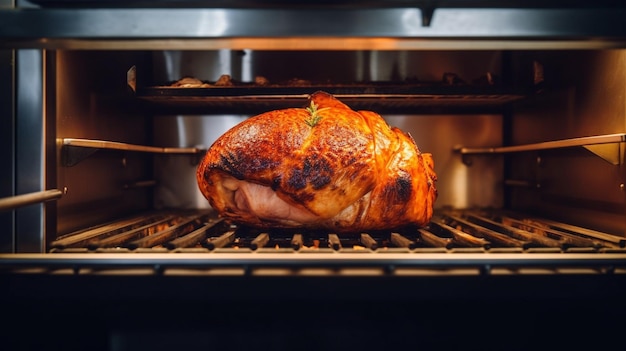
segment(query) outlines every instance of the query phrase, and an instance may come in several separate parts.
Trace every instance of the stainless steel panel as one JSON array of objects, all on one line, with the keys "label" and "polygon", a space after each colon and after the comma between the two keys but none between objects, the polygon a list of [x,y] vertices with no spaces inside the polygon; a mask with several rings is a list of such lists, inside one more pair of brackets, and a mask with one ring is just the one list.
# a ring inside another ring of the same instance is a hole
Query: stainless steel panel
[{"label": "stainless steel panel", "polygon": [[[15,188],[16,195],[37,192],[45,190],[45,135],[44,92],[43,81],[44,69],[43,54],[41,50],[16,50],[16,78],[19,83],[16,87],[17,99],[16,105],[15,140],[16,161]],[[21,208],[15,211],[15,231],[16,235],[15,252],[42,252],[45,246],[44,229],[44,205],[40,203]]]},{"label": "stainless steel panel", "polygon": [[[208,202],[199,191],[196,178],[196,168],[201,155],[197,157],[174,155],[159,155],[154,162],[154,175],[159,181],[154,194],[154,208],[181,208],[185,209],[196,208],[210,208]],[[160,145],[166,145],[172,147],[185,147],[192,146],[204,149],[208,148],[219,136],[237,124],[248,118],[248,116],[237,115],[201,116],[184,116],[155,116],[154,136],[155,140]]]},{"label": "stainless steel panel", "polygon": [[[537,38],[549,39],[552,47],[624,47],[626,30],[621,24],[626,12],[624,8],[598,8],[588,7],[551,9],[523,8],[437,8],[428,26],[424,26],[422,10],[415,8],[383,8],[333,9],[307,8],[284,9],[276,8],[234,9],[189,8],[143,9],[50,9],[0,10],[0,38],[9,39],[4,45],[23,45],[29,47],[63,47],[63,39],[107,39],[87,44],[92,48],[105,47],[146,48],[153,44],[163,48],[164,42],[115,42],[115,39],[143,39],[148,40],[172,38],[189,39],[223,39],[208,45],[243,49],[247,48],[245,42],[228,40],[239,38],[261,39],[272,38],[252,45],[264,45],[267,50],[277,46],[307,48],[301,39],[317,38],[317,44],[328,49],[345,49],[351,42],[344,39],[376,39],[357,43],[361,48],[416,49],[425,46],[423,40],[444,39],[436,44],[443,48],[479,49],[494,39],[502,49],[519,41],[526,48],[540,48],[545,46]],[[188,42],[197,48],[202,48],[201,43]],[[37,23],[37,26],[23,26],[23,23]],[[396,39],[414,39],[409,41]]]},{"label": "stainless steel panel", "polygon": [[[0,159],[5,164],[0,170],[0,197],[7,197],[15,195],[15,114],[15,50],[0,50]],[[15,234],[14,230],[15,220],[13,211],[0,211],[0,253],[10,253],[15,251]],[[12,0],[0,0],[0,9],[11,9],[16,6]]]},{"label": "stainless steel panel", "polygon": [[499,208],[503,205],[503,159],[496,157],[474,158],[471,166],[465,165],[461,159],[461,155],[453,151],[458,144],[468,144],[484,146],[491,145],[500,145],[502,141],[502,115],[419,115],[397,116],[384,116],[388,123],[410,133],[416,141],[420,151],[433,154],[435,169],[438,179],[436,185],[438,192],[438,197],[435,203],[435,208],[451,207],[458,208],[492,207]]},{"label": "stainless steel panel", "polygon": [[[216,81],[223,74],[231,75],[234,79],[251,81],[250,54],[231,50],[199,51],[169,51],[153,51],[153,80],[162,84],[189,76],[205,80]],[[206,149],[222,134],[250,116],[244,115],[177,115],[173,116],[155,116],[153,123],[153,135],[155,144],[168,147],[196,147],[200,149]],[[170,155],[162,155],[155,158],[154,165],[154,177],[159,180],[154,192],[154,208],[210,208],[209,204],[199,191],[196,178],[196,168],[200,157],[185,157]]]},{"label": "stainless steel panel", "polygon": [[[15,80],[14,59],[14,50],[0,50],[0,158],[5,166],[0,168],[0,197],[6,197],[15,195],[14,183],[15,179],[15,117],[14,100],[15,96],[14,85]],[[0,252],[9,253],[14,251],[14,217],[13,211],[0,211]]]}]

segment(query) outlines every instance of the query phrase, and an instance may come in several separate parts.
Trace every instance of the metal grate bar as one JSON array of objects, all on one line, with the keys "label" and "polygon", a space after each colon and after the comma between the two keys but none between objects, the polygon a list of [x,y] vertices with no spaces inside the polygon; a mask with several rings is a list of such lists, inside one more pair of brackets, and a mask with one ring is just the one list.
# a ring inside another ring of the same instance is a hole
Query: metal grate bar
[{"label": "metal grate bar", "polygon": [[126,244],[129,249],[144,248],[154,247],[162,244],[175,238],[192,232],[209,219],[207,215],[203,215],[201,216],[194,216],[190,218],[185,218],[182,222],[161,231]]},{"label": "metal grate bar", "polygon": [[93,228],[63,236],[57,240],[52,242],[51,247],[61,249],[68,247],[79,247],[98,237],[103,238],[115,234],[129,231],[136,228],[160,221],[166,218],[166,214],[147,215],[143,215],[109,223]]},{"label": "metal grate bar", "polygon": [[250,246],[252,250],[256,250],[260,248],[265,246],[269,241],[270,237],[268,233],[260,233],[250,244]]},{"label": "metal grate bar", "polygon": [[439,220],[431,221],[430,228],[438,234],[448,233],[452,236],[453,242],[455,246],[476,247],[481,247],[488,250],[491,246],[491,242],[482,237],[474,236],[463,231],[459,229],[453,227]]},{"label": "metal grate bar", "polygon": [[592,239],[597,239],[609,243],[614,244],[622,248],[626,247],[626,238],[593,230],[559,222],[546,219],[529,218],[532,220],[535,220],[539,222],[543,223],[550,228],[576,235]]},{"label": "metal grate bar", "polygon": [[331,234],[333,233],[329,234],[328,233],[328,237],[329,245],[332,249],[337,251],[341,249],[342,247],[342,245],[339,238],[337,234]]},{"label": "metal grate bar", "polygon": [[444,215],[442,220],[446,222],[451,227],[459,227],[462,232],[469,233],[472,235],[506,247],[520,247],[524,249],[527,249],[533,244],[527,241],[522,241],[477,225],[455,216],[449,215]]},{"label": "metal grate bar", "polygon": [[122,247],[130,241],[161,231],[161,230],[177,223],[181,220],[179,217],[169,216],[167,218],[142,226],[132,230],[119,233],[101,240],[93,240],[88,243],[88,247],[93,250],[98,248],[117,247]]},{"label": "metal grate bar", "polygon": [[432,247],[442,247],[447,249],[451,249],[454,245],[453,238],[443,238],[432,233],[424,229],[418,229],[421,239],[428,245]]},{"label": "metal grate bar", "polygon": [[293,236],[290,243],[292,248],[297,251],[298,250],[303,246],[303,235],[298,233],[297,233],[293,235]]},{"label": "metal grate bar", "polygon": [[216,220],[210,220],[210,222],[202,227],[193,231],[190,233],[181,236],[171,241],[164,243],[165,247],[171,250],[178,248],[193,247],[197,245],[204,239],[205,239],[211,229],[213,229],[219,224],[223,222],[223,219],[218,219]]},{"label": "metal grate bar", "polygon": [[393,232],[395,233],[391,233],[390,238],[391,241],[394,246],[399,247],[414,249],[418,246],[416,242],[405,237],[398,233]]},{"label": "metal grate bar", "polygon": [[140,252],[164,248],[177,251],[188,249],[224,252],[235,250],[242,252],[305,252],[348,253],[357,250],[365,250],[370,253],[384,251],[388,249],[403,249],[397,252],[429,252],[433,249],[455,252],[474,251],[479,252],[497,249],[509,252],[561,252],[580,251],[600,253],[602,249],[623,250],[626,239],[618,236],[594,231],[561,223],[528,217],[520,214],[494,210],[456,210],[438,213],[427,226],[421,228],[413,227],[400,228],[392,231],[373,231],[365,233],[330,233],[318,230],[286,229],[272,229],[264,231],[230,224],[210,212],[188,211],[169,211],[129,218],[69,234],[53,242],[51,252],[81,252],[98,250],[106,252],[123,248],[128,252],[141,248]]},{"label": "metal grate bar", "polygon": [[568,246],[566,243],[547,237],[541,236],[530,232],[506,225],[470,213],[464,216],[468,221],[478,225],[483,226],[492,230],[509,235],[523,241],[529,241],[541,246],[550,247],[557,247],[565,250]]},{"label": "metal grate bar", "polygon": [[366,233],[361,233],[360,236],[360,241],[363,245],[364,246],[372,250],[376,250],[379,246],[376,240]]},{"label": "metal grate bar", "polygon": [[546,225],[539,222],[527,219],[523,219],[519,220],[509,216],[497,214],[483,214],[491,217],[490,218],[494,221],[538,235],[557,240],[568,246],[575,247],[590,247],[596,249],[609,246],[616,246],[614,245],[595,240],[550,228]]},{"label": "metal grate bar", "polygon": [[207,239],[202,245],[210,250],[213,250],[217,248],[221,248],[233,242],[235,238],[235,230],[230,230],[217,237],[212,237]]}]

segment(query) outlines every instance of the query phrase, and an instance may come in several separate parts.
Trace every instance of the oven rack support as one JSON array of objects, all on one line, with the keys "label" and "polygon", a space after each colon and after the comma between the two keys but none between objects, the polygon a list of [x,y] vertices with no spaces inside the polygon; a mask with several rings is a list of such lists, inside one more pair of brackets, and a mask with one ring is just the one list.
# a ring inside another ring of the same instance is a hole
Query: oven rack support
[{"label": "oven rack support", "polygon": [[76,165],[94,153],[99,150],[115,150],[137,152],[144,152],[158,154],[164,154],[201,155],[205,150],[197,148],[182,148],[160,147],[140,145],[111,141],[89,139],[71,138],[64,138],[59,141],[62,146],[62,162],[64,166],[69,167]]},{"label": "oven rack support", "polygon": [[624,163],[624,157],[626,144],[626,133],[611,134],[572,138],[552,141],[512,146],[491,147],[479,148],[472,148],[460,146],[455,148],[454,151],[462,155],[463,162],[467,165],[471,165],[471,161],[468,156],[470,155],[503,154],[517,152],[535,151],[574,147],[583,147],[608,162],[614,165],[620,165]]},{"label": "oven rack support", "polygon": [[62,197],[65,193],[65,189],[62,191],[58,189],[45,190],[45,191],[29,193],[5,198],[0,198],[0,211],[11,210],[21,207],[33,204],[46,202],[48,201],[57,200]]}]

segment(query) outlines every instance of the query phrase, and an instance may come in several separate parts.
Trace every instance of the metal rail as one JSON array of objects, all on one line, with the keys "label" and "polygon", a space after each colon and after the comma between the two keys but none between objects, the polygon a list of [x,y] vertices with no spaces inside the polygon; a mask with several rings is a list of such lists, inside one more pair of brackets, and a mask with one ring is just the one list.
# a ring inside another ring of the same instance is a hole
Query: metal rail
[{"label": "metal rail", "polygon": [[0,201],[0,211],[10,210],[21,207],[37,203],[41,203],[61,198],[64,194],[63,191],[57,189],[45,190],[47,191],[35,192],[11,197],[1,198]]},{"label": "metal rail", "polygon": [[[62,162],[64,166],[70,167],[75,165],[99,150],[115,150],[135,152],[142,152],[159,154],[196,155],[200,155],[204,150],[197,148],[184,148],[162,147],[149,146],[110,141],[89,139],[69,138],[64,138],[59,141],[63,148],[62,157]],[[146,186],[151,183],[145,183],[143,184],[135,184],[141,186]]]},{"label": "metal rail", "polygon": [[[519,152],[547,150],[554,149],[574,147],[583,147],[597,156],[614,165],[619,165],[623,163],[626,152],[625,144],[626,140],[626,133],[611,134],[583,137],[543,142],[513,146],[491,147],[480,148],[456,147],[454,150],[462,155],[464,164],[470,165],[472,163],[465,157],[469,155],[490,154],[501,154]],[[525,184],[513,181],[509,181],[509,185],[522,185],[526,186],[532,184]]]},{"label": "metal rail", "polygon": [[89,148],[102,149],[119,150],[139,152],[161,153],[168,154],[196,154],[201,152],[202,150],[195,148],[181,148],[161,147],[147,146],[118,142],[99,140],[72,138],[65,138],[61,140],[64,146],[71,146]]},{"label": "metal rail", "polygon": [[522,145],[512,146],[477,148],[459,147],[455,149],[458,152],[463,155],[476,154],[494,154],[543,150],[551,149],[593,145],[626,142],[626,133],[618,133],[616,134],[601,135],[595,136],[583,137],[536,143]]},{"label": "metal rail", "polygon": [[165,253],[144,253],[140,254],[106,253],[92,254],[84,253],[48,254],[0,254],[0,268],[10,270],[43,267],[47,269],[61,269],[68,268],[77,274],[83,269],[149,268],[160,274],[164,273],[169,269],[203,269],[231,267],[231,268],[244,267],[250,269],[267,267],[296,269],[316,267],[323,268],[349,267],[360,268],[391,268],[386,272],[393,272],[397,269],[404,268],[442,269],[457,268],[476,268],[480,274],[486,274],[497,268],[507,269],[534,268],[557,269],[556,274],[560,268],[576,268],[594,270],[594,273],[611,273],[626,272],[626,253],[608,253],[600,255],[581,253],[558,254],[548,253],[519,254],[515,253],[495,253],[483,255],[472,253],[425,253],[410,255],[399,253],[383,253],[368,255],[357,253],[340,253],[331,250],[331,252],[309,253],[294,251],[290,254],[249,252],[245,253],[221,253],[208,255],[204,253],[179,253],[174,255]]}]

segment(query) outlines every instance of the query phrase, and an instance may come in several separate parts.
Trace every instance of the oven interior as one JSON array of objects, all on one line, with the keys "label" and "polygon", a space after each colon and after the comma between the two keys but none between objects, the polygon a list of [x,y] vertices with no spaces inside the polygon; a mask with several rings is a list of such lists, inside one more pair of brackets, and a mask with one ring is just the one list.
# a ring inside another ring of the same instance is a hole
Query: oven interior
[{"label": "oven interior", "polygon": [[[601,264],[600,271],[614,271],[612,258],[622,253],[625,238],[623,157],[625,96],[624,47],[619,21],[623,8],[609,2],[573,2],[569,8],[555,1],[540,5],[509,2],[355,2],[286,4],[282,2],[191,3],[164,2],[158,6],[120,8],[118,2],[74,2],[38,0],[0,11],[2,37],[3,113],[14,117],[3,121],[3,155],[12,162],[2,170],[1,228],[0,253],[43,254],[61,263],[66,254],[117,253],[215,253],[226,250],[289,252],[398,252],[592,254]],[[376,111],[390,124],[411,134],[421,151],[433,154],[438,178],[434,220],[425,228],[401,228],[390,232],[356,233],[340,236],[312,231],[270,231],[262,233],[220,221],[196,187],[195,172],[199,160],[217,137],[250,116],[275,109],[304,106],[308,95],[318,90],[329,92],[352,108]],[[194,79],[207,85],[199,87],[173,87],[180,79]],[[43,25],[20,28],[19,24],[40,20]],[[153,22],[166,14],[170,21]],[[213,242],[227,238],[218,249]],[[573,256],[553,255],[553,260]]]},{"label": "oven interior", "polygon": [[[45,53],[47,144],[56,143],[46,153],[46,184],[62,192],[60,199],[46,203],[45,242],[17,243],[16,252],[47,252],[206,251],[222,235],[234,231],[222,249],[257,249],[260,234],[264,249],[331,249],[347,251],[372,248],[361,235],[374,237],[374,248],[473,251],[606,252],[624,249],[623,135],[625,75],[623,50],[546,50],[382,51],[287,51],[222,49],[209,51],[118,51],[54,50]],[[280,231],[265,233],[221,223],[197,188],[194,172],[201,156],[217,137],[249,116],[274,109],[305,106],[307,94],[320,90],[330,92],[353,108],[379,112],[390,124],[410,133],[422,151],[434,154],[438,193],[435,218],[429,228],[407,228],[401,233],[355,233],[337,238],[331,233]],[[213,85],[209,88],[173,88],[172,84],[189,76]],[[214,85],[226,76],[230,77],[230,86]]]}]

